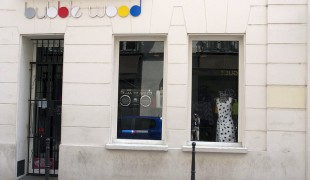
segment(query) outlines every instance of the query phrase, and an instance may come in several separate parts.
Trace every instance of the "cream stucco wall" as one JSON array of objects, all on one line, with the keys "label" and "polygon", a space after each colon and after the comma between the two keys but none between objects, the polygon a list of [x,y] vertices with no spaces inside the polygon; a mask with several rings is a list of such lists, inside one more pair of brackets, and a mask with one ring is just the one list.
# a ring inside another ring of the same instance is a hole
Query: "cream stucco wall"
[{"label": "cream stucco wall", "polygon": [[[26,148],[21,145],[25,137],[23,133],[29,117],[23,116],[27,110],[25,106],[26,82],[22,74],[26,74],[28,60],[23,52],[28,51],[24,40],[40,35],[63,35],[65,45],[64,54],[63,99],[59,179],[67,180],[75,179],[190,179],[191,153],[182,151],[182,147],[189,141],[189,107],[188,103],[189,93],[189,38],[195,35],[243,35],[244,43],[243,97],[244,101],[241,135],[242,146],[247,148],[248,152],[244,154],[224,153],[197,153],[196,174],[197,179],[307,179],[308,162],[307,111],[308,82],[307,47],[308,6],[306,0],[142,0],[142,14],[138,17],[90,18],[87,13],[88,4],[96,5],[110,3],[117,6],[125,4],[136,4],[133,0],[111,1],[91,1],[77,0],[72,2],[82,8],[83,14],[82,18],[28,19],[24,17],[24,0],[0,0],[0,7],[0,179],[16,179],[16,162],[22,158]],[[120,150],[107,149],[106,145],[112,142],[116,98],[113,94],[115,90],[115,63],[114,38],[119,36],[158,36],[166,39],[165,86],[166,90],[163,139],[168,151]],[[28,0],[28,6],[39,7],[41,13],[47,1],[35,0]],[[57,1],[49,1],[55,6]],[[69,2],[61,1],[64,6]]]}]

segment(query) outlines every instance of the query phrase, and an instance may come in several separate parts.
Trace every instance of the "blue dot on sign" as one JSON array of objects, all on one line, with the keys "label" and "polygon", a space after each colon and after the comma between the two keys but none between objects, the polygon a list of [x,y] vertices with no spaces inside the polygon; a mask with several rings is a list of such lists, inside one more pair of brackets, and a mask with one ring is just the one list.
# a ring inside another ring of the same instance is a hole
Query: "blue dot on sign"
[{"label": "blue dot on sign", "polygon": [[130,10],[130,14],[135,17],[139,16],[141,13],[141,7],[137,5],[133,6],[132,6]]}]

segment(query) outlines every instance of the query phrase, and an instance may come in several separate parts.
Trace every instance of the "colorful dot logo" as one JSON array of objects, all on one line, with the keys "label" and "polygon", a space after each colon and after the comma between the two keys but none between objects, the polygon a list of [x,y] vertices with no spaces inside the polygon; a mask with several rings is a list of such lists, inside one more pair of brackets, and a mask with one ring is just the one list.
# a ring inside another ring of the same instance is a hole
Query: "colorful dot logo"
[{"label": "colorful dot logo", "polygon": [[[58,0],[58,7],[50,7],[49,3],[48,1],[47,5],[45,9],[45,13],[43,16],[39,16],[38,13],[39,12],[38,8],[29,7],[27,6],[27,2],[25,2],[25,17],[29,19],[33,19],[36,15],[39,19],[42,19],[48,17],[51,19],[55,18],[58,16],[62,18],[67,18],[69,15],[69,17],[78,18],[82,16],[81,9],[79,6],[72,7],[72,2],[70,2],[70,8],[68,8],[64,6],[60,7],[60,3]],[[89,6],[88,11],[89,16],[92,18],[97,18],[95,17],[101,18],[105,16],[105,15],[111,18],[116,16],[117,14],[121,17],[126,17],[130,14],[131,16],[136,17],[140,15],[142,10],[141,9],[142,0],[140,0],[140,4],[139,5],[135,5],[130,8],[128,6],[124,5],[121,6],[117,8],[118,7],[113,6],[101,7],[102,8],[98,7],[93,8],[92,6]]]},{"label": "colorful dot logo", "polygon": [[118,13],[120,17],[127,17],[129,14],[129,8],[126,6],[121,6],[120,8],[119,6]]},{"label": "colorful dot logo", "polygon": [[131,8],[130,11],[131,15],[135,17],[139,16],[141,13],[141,0],[140,1],[140,6],[136,5]]},{"label": "colorful dot logo", "polygon": [[58,14],[61,18],[65,18],[69,15],[69,11],[68,8],[64,7],[60,7],[60,2],[58,2]]}]

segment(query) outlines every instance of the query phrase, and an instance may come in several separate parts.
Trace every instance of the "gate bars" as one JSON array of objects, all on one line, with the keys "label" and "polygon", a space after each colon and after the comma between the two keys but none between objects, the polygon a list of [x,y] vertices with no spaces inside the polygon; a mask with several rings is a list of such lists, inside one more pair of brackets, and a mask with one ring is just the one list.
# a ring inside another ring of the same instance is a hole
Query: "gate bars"
[{"label": "gate bars", "polygon": [[53,176],[57,176],[58,170],[59,147],[61,134],[61,116],[62,96],[63,52],[63,39],[54,39],[50,40],[33,40],[35,53],[33,54],[36,56],[35,61],[30,62],[30,75],[29,114],[28,145],[28,173],[34,175],[39,175],[50,174]]}]

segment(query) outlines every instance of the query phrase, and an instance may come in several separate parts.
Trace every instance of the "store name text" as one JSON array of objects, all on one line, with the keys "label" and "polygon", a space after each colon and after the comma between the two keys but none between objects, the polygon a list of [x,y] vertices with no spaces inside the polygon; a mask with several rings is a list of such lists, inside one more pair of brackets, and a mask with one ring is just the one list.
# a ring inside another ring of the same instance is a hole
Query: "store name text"
[{"label": "store name text", "polygon": [[[69,8],[65,6],[61,6],[61,4],[58,0],[58,6],[57,8],[52,6],[51,7],[48,1],[47,4],[42,13],[41,15],[38,8],[30,7],[29,8],[27,2],[25,2],[25,14],[24,12],[25,17],[29,19],[34,19],[32,18],[36,17],[40,19],[48,18],[52,19],[57,17],[58,16],[62,18],[72,17],[74,18],[78,18],[82,16],[83,14],[82,9],[78,6],[72,6],[72,2],[70,2],[70,6]],[[99,17],[97,18],[101,18],[105,16],[105,15],[111,18],[112,17],[116,16],[117,14],[121,17],[126,17],[130,14],[131,16],[136,17],[140,15],[141,13],[141,0],[139,5],[135,5],[130,8],[128,6],[124,5],[120,6],[121,7],[109,6],[95,7],[89,6],[88,9],[88,13],[89,17],[94,18]]]}]

